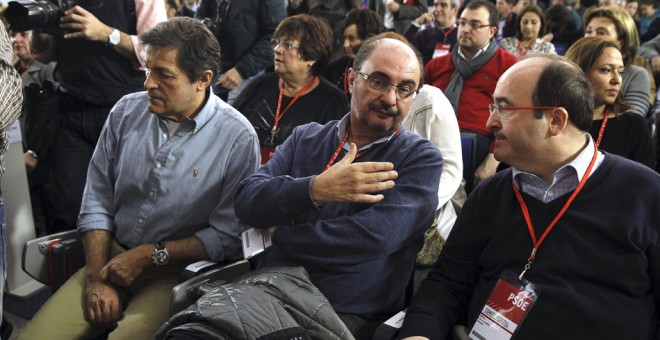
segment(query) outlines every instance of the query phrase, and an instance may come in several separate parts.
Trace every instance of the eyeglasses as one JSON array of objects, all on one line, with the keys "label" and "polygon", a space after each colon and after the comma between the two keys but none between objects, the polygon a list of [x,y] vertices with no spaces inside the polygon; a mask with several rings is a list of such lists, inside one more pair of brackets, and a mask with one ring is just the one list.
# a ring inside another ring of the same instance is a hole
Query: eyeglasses
[{"label": "eyeglasses", "polygon": [[479,21],[469,21],[462,19],[461,19],[457,21],[457,24],[461,27],[466,26],[464,25],[469,25],[471,29],[476,30],[485,27],[490,27],[490,25],[488,24],[483,24]]},{"label": "eyeglasses", "polygon": [[283,49],[287,51],[300,48],[300,45],[296,45],[290,42],[286,41],[280,41],[280,39],[271,39],[270,43],[271,43],[272,48],[275,49],[278,45],[282,47]]},{"label": "eyeglasses", "polygon": [[512,111],[521,110],[549,110],[556,109],[562,107],[552,106],[540,106],[518,107],[514,107],[510,106],[508,107],[504,107],[500,104],[489,104],[488,108],[490,115],[496,113],[500,118],[505,119],[510,116]]},{"label": "eyeglasses", "polygon": [[415,88],[414,84],[407,83],[399,84],[391,84],[388,80],[383,77],[379,76],[368,75],[357,69],[356,68],[356,72],[367,82],[367,85],[371,90],[383,93],[387,93],[393,86],[395,89],[395,93],[399,99],[406,99],[416,94],[420,91]]}]

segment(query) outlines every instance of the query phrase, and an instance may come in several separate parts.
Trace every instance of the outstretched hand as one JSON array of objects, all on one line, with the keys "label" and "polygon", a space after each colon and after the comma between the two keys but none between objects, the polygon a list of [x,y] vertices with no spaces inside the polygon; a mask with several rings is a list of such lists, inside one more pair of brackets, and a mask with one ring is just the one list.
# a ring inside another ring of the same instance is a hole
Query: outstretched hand
[{"label": "outstretched hand", "polygon": [[397,172],[393,170],[394,166],[389,162],[369,162],[353,163],[357,154],[357,148],[355,144],[351,142],[349,151],[340,161],[336,163],[323,173],[315,177],[312,183],[312,197],[315,202],[319,204],[330,202],[350,202],[375,203],[384,199],[384,194],[373,194],[384,190],[393,188],[395,185],[394,179],[398,177]]}]

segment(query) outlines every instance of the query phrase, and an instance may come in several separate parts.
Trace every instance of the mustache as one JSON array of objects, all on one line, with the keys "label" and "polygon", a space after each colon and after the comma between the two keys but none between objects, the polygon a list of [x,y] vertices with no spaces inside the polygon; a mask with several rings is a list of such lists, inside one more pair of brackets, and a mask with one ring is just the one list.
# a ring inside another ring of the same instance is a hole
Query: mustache
[{"label": "mustache", "polygon": [[396,107],[394,106],[390,106],[384,103],[380,102],[376,103],[373,103],[368,106],[370,110],[383,112],[390,116],[394,117],[398,115],[398,111]]}]

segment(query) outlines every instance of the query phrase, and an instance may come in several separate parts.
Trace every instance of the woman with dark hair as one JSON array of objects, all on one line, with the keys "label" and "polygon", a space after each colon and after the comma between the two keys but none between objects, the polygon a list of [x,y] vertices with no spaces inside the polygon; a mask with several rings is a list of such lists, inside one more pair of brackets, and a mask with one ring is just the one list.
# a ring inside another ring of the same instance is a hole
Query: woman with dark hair
[{"label": "woman with dark hair", "polygon": [[594,111],[593,122],[589,131],[597,146],[602,150],[628,158],[653,168],[655,164],[655,158],[650,133],[644,118],[639,115],[630,112],[631,106],[624,102],[621,91],[624,66],[623,58],[617,43],[597,37],[584,37],[574,43],[565,54],[566,58],[581,67],[591,84],[594,103]]},{"label": "woman with dark hair", "polygon": [[350,98],[350,93],[348,88],[347,77],[349,68],[351,67],[356,54],[363,41],[373,36],[380,34],[386,30],[381,16],[372,10],[366,9],[352,9],[346,16],[343,23],[343,29],[344,41],[343,46],[345,51],[345,55],[331,61],[322,73],[323,76],[340,89]]},{"label": "woman with dark hair", "polygon": [[516,25],[518,32],[516,36],[502,39],[500,43],[501,48],[515,55],[519,58],[523,57],[527,54],[545,53],[556,54],[555,48],[553,44],[538,37],[545,35],[547,29],[545,16],[541,8],[535,5],[528,5],[522,10],[518,16]]},{"label": "woman with dark hair", "polygon": [[331,83],[319,76],[319,72],[324,68],[332,52],[333,34],[327,23],[322,19],[305,14],[301,14],[286,18],[280,23],[273,35],[272,43],[274,54],[274,72],[264,74],[254,79],[239,95],[233,106],[246,116],[256,130],[260,142],[263,165],[272,157],[276,147],[288,137],[296,126],[312,122],[324,123],[339,119],[349,111],[348,101],[345,95]]}]

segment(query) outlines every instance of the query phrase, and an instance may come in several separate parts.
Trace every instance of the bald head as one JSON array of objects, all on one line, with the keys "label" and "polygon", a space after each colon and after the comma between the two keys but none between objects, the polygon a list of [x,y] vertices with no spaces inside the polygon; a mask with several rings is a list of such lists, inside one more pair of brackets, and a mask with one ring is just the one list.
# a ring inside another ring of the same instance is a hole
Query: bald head
[{"label": "bald head", "polygon": [[[582,131],[587,131],[591,125],[593,114],[593,101],[584,99],[592,97],[590,84],[584,73],[580,68],[563,57],[543,54],[529,57],[515,64],[502,75],[497,86],[510,86],[512,79],[520,79],[515,81],[527,82],[522,90],[531,96],[533,106],[556,106],[565,108],[569,115],[570,122]],[[542,114],[537,111],[537,115]]]}]

